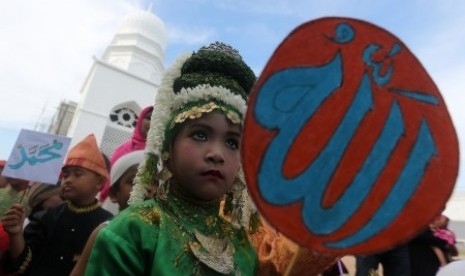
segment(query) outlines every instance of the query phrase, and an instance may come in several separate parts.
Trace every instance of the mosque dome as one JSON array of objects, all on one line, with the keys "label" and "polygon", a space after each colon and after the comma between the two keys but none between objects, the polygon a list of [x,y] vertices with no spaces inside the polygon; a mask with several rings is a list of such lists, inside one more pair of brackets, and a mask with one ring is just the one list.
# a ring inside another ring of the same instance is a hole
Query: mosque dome
[{"label": "mosque dome", "polygon": [[150,39],[154,42],[158,43],[160,47],[164,50],[166,46],[167,38],[165,27],[163,21],[157,16],[151,12],[147,11],[142,11],[140,10],[127,15],[124,19],[117,33],[120,34],[129,34],[138,33]]},{"label": "mosque dome", "polygon": [[151,12],[139,10],[131,13],[124,18],[110,45],[107,48],[103,56],[104,61],[131,74],[158,84],[164,71],[164,66],[165,52],[167,41],[167,35],[163,21],[157,16]]}]

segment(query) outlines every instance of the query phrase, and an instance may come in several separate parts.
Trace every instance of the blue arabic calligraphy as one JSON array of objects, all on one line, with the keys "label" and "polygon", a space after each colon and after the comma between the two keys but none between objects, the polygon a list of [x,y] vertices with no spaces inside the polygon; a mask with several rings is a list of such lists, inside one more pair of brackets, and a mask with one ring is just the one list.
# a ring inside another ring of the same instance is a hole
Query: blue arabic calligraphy
[{"label": "blue arabic calligraphy", "polygon": [[[19,169],[27,163],[32,166],[36,165],[38,163],[44,163],[57,158],[59,158],[62,156],[58,153],[52,151],[55,150],[59,150],[63,148],[63,144],[55,140],[54,140],[52,144],[48,144],[40,146],[40,147],[36,145],[28,149],[29,155],[28,154],[25,147],[21,146],[19,148],[21,159],[18,163],[14,164],[8,165],[11,169]],[[37,150],[38,147],[38,152]]]},{"label": "blue arabic calligraphy", "polygon": [[[258,186],[261,194],[270,204],[285,205],[303,200],[302,215],[304,223],[311,232],[321,235],[333,233],[342,227],[357,211],[370,192],[405,132],[404,120],[399,104],[394,100],[383,128],[369,154],[349,186],[334,205],[326,209],[321,207],[326,187],[332,178],[345,151],[366,115],[375,110],[369,73],[364,74],[350,106],[333,135],[309,167],[299,175],[291,179],[283,176],[282,169],[289,150],[302,129],[312,117],[325,100],[332,96],[342,85],[342,61],[341,54],[337,53],[331,61],[321,66],[285,69],[274,74],[262,85],[257,97],[254,115],[258,123],[267,129],[278,131],[265,152],[258,173]],[[436,147],[427,121],[423,119],[415,144],[401,173],[387,197],[368,223],[355,233],[338,241],[327,243],[328,247],[341,248],[355,245],[367,240],[386,228],[400,213],[420,183],[430,159],[436,154]],[[371,43],[365,50],[362,58],[365,63],[373,69],[372,78],[377,85],[385,86],[390,80],[395,67],[391,63],[385,75],[381,74],[382,62],[374,62],[371,57],[380,47]],[[427,103],[436,103],[434,97],[424,93],[401,90],[404,96]],[[401,49],[398,44],[394,44],[386,59],[394,57]],[[344,39],[344,44],[352,39]]]}]

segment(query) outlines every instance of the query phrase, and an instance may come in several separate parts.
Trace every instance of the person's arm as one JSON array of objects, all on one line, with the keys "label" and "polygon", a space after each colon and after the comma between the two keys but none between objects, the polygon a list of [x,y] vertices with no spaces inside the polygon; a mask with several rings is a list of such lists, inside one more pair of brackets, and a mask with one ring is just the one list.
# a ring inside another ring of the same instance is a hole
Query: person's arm
[{"label": "person's arm", "polygon": [[4,270],[7,272],[27,272],[31,265],[38,257],[34,255],[39,253],[47,242],[47,233],[55,227],[56,222],[59,218],[60,212],[55,212],[49,215],[49,212],[37,213],[27,226],[23,229],[25,214],[23,207],[17,204],[9,210],[14,208],[16,211],[12,210],[8,217],[3,217],[2,221],[9,220],[7,221],[13,222],[4,231],[9,231],[10,239],[10,250],[6,257],[7,257]]},{"label": "person's arm", "polygon": [[85,270],[85,275],[106,275],[110,276],[119,275],[144,275],[145,261],[143,254],[134,244],[134,240],[128,240],[115,233],[106,227],[99,232],[91,252],[88,263]]},{"label": "person's arm", "polygon": [[431,247],[439,262],[441,267],[447,265],[448,262],[446,257],[444,253],[440,248],[433,246]]},{"label": "person's arm", "polygon": [[9,256],[14,260],[18,258],[24,250],[25,246],[25,241],[23,235],[23,225],[25,218],[25,212],[23,206],[19,204],[14,204],[11,208],[7,210],[2,218],[2,222],[4,230],[9,234],[10,239]]},{"label": "person's arm", "polygon": [[295,243],[277,231],[264,220],[261,218],[259,231],[248,236],[257,254],[258,260],[258,275],[304,275],[308,274],[315,275],[322,271],[327,267],[336,262],[339,257],[338,255],[322,254],[310,250]]},{"label": "person's arm", "polygon": [[6,267],[6,271],[11,272],[15,271],[22,272],[26,271],[28,267],[32,257],[32,253],[30,249],[26,247],[26,243],[23,234],[23,226],[25,218],[25,212],[23,206],[20,204],[14,204],[11,208],[7,210],[2,218],[2,222],[4,231],[8,233],[10,239],[8,253],[8,262]]},{"label": "person's arm", "polygon": [[72,271],[70,275],[71,276],[77,276],[84,275],[85,270],[90,256],[91,251],[95,242],[97,236],[100,231],[101,230],[107,225],[106,223],[102,223],[96,228],[95,228],[89,237],[83,250],[78,261]]},{"label": "person's arm", "polygon": [[106,275],[110,276],[119,275],[144,275],[150,272],[145,271],[151,266],[155,255],[158,241],[159,225],[152,222],[148,223],[140,214],[140,209],[129,208],[112,219],[110,223],[99,232],[96,239],[89,258],[85,271],[85,275]]}]

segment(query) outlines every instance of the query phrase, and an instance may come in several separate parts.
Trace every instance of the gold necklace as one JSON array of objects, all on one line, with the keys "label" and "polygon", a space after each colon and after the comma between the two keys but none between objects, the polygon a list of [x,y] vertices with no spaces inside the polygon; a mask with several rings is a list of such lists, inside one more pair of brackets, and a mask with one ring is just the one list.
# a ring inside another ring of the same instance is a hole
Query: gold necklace
[{"label": "gold necklace", "polygon": [[83,207],[76,206],[70,202],[68,200],[68,207],[71,212],[78,214],[86,213],[91,212],[99,208],[99,205],[97,199],[95,202],[90,205]]}]

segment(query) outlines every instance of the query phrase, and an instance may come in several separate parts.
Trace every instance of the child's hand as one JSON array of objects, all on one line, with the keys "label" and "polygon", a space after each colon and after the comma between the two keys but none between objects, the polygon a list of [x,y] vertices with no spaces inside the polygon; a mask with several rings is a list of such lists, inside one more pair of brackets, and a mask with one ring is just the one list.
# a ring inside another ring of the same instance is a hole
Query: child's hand
[{"label": "child's hand", "polygon": [[25,213],[23,206],[19,204],[15,204],[6,211],[1,220],[3,225],[4,231],[12,235],[22,234],[23,232],[23,224],[26,216]]}]

